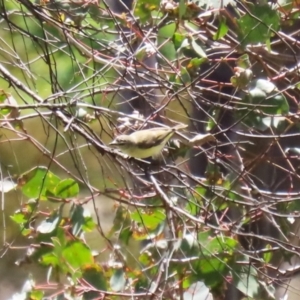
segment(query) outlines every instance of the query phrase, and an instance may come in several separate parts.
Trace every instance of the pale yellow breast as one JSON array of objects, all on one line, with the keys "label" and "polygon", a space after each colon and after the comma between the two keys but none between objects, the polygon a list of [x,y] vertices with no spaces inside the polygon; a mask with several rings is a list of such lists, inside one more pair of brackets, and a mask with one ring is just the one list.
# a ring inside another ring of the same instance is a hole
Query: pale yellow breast
[{"label": "pale yellow breast", "polygon": [[133,156],[132,150],[124,149],[123,150],[121,146],[120,148],[124,153],[134,157],[137,158],[144,159],[142,158],[147,158],[153,156],[158,156],[160,152],[161,152],[165,145],[166,144],[161,144],[154,147],[147,149],[140,149],[137,147],[136,146],[134,150],[134,154]]}]

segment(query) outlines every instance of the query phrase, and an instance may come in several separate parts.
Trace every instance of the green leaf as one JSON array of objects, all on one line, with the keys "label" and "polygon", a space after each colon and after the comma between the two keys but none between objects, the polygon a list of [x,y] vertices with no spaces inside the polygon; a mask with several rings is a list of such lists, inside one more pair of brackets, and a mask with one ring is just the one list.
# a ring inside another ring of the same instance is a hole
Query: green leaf
[{"label": "green leaf", "polygon": [[211,240],[206,246],[206,250],[211,253],[216,254],[222,254],[227,253],[225,254],[233,255],[234,251],[238,245],[238,243],[236,240],[229,237],[224,236],[222,237],[216,237]]},{"label": "green leaf", "polygon": [[[159,28],[157,36],[158,50],[161,55],[167,59],[167,60],[172,61],[177,58],[176,57],[176,53],[177,41],[174,41],[174,36],[176,28],[176,23],[172,22],[168,24]],[[176,35],[178,34],[177,32]]]},{"label": "green leaf", "polygon": [[[107,288],[106,279],[101,268],[98,264],[92,264],[92,265],[84,267],[83,270],[82,274],[82,278],[85,280],[92,286],[100,291],[102,290],[106,292]],[[90,292],[88,292],[84,293],[84,299],[95,299],[101,295],[98,292],[94,291]]]},{"label": "green leaf", "polygon": [[285,117],[281,117],[275,116],[273,117],[263,117],[262,116],[261,121],[265,126],[266,127],[265,129],[272,127],[277,128],[279,128],[280,123],[286,120]]},{"label": "green leaf", "polygon": [[64,263],[71,266],[73,270],[79,269],[77,268],[82,268],[87,265],[93,264],[94,263],[94,259],[92,255],[91,251],[87,245],[80,241],[70,241],[62,250],[62,255],[64,259]]},{"label": "green leaf", "polygon": [[96,225],[94,221],[92,216],[88,215],[86,215],[86,211],[85,209],[84,216],[84,221],[82,225],[82,230],[85,232],[91,232],[94,228],[95,230]]},{"label": "green leaf", "polygon": [[122,228],[120,233],[119,236],[119,240],[125,244],[126,245],[128,245],[129,241],[133,234],[132,230],[128,227],[126,228]]},{"label": "green leaf", "polygon": [[79,187],[77,182],[72,179],[64,179],[58,183],[54,190],[54,195],[58,197],[65,198],[69,198],[78,196],[79,192]]},{"label": "green leaf", "polygon": [[249,56],[248,54],[244,54],[242,55],[238,58],[236,63],[238,67],[245,69],[247,69],[251,67],[250,58],[249,60]]},{"label": "green leaf", "polygon": [[271,260],[273,256],[273,253],[272,246],[273,245],[267,244],[265,248],[266,249],[270,251],[264,253],[263,256],[263,258],[265,262],[266,263],[268,264]]},{"label": "green leaf", "polygon": [[[204,230],[198,233],[198,238],[199,244],[203,246],[211,240],[211,235],[212,237],[213,233],[211,230]],[[206,252],[206,254],[210,254],[211,253]],[[204,248],[203,250],[205,250]]]},{"label": "green leaf", "polygon": [[10,94],[5,92],[4,90],[0,89],[0,104],[15,106],[15,108],[4,108],[0,109],[0,115],[5,116],[8,118],[15,118],[19,117],[20,113],[18,108],[18,104],[15,98]]},{"label": "green leaf", "polygon": [[42,256],[40,260],[40,262],[42,265],[51,266],[55,267],[60,265],[60,262],[58,257],[55,253],[51,252],[50,252],[43,255]]},{"label": "green leaf", "polygon": [[[182,34],[177,32],[175,32],[172,38],[173,43],[176,51],[179,49],[181,49],[183,42],[186,38],[186,34]],[[299,85],[300,87],[300,84]]]},{"label": "green leaf", "polygon": [[24,213],[23,213],[19,211],[15,213],[13,213],[15,214],[9,217],[16,223],[19,224],[23,224],[27,222],[28,220]]},{"label": "green leaf", "polygon": [[139,262],[145,266],[150,266],[152,262],[153,258],[152,259],[151,255],[149,251],[145,252],[144,252],[139,255]]},{"label": "green leaf", "polygon": [[208,60],[204,58],[194,58],[190,60],[186,67],[186,68],[192,78],[192,76],[197,76],[199,71],[200,71],[200,66]]},{"label": "green leaf", "polygon": [[97,22],[97,24],[101,21],[102,17],[102,14],[101,9],[99,5],[93,2],[91,2],[90,5],[89,14],[92,19]]},{"label": "green leaf", "polygon": [[68,274],[66,273],[72,274],[73,279],[75,280],[81,276],[81,270],[86,266],[90,265],[94,263],[94,259],[92,255],[91,250],[82,242],[78,240],[74,240],[66,243],[63,237],[52,237],[53,249],[50,253],[47,248],[46,253],[41,255],[40,262],[45,265],[50,265],[54,267],[58,267],[63,273]]},{"label": "green leaf", "polygon": [[183,20],[182,19],[186,12],[187,8],[185,2],[185,0],[179,0],[179,20]]},{"label": "green leaf", "polygon": [[287,211],[291,213],[299,212],[300,210],[300,199],[295,199],[293,200],[292,200],[288,203],[287,207]]},{"label": "green leaf", "polygon": [[251,299],[255,299],[259,295],[260,287],[258,280],[258,276],[256,271],[253,267],[249,266],[240,266],[234,270],[233,275],[233,280],[236,287],[245,295],[251,298]]},{"label": "green leaf", "polygon": [[210,116],[209,119],[207,123],[206,130],[207,132],[211,132],[217,125],[217,121],[221,112],[221,109],[217,108],[213,108],[209,110],[208,115]]},{"label": "green leaf", "polygon": [[[244,103],[254,104],[254,106],[250,106],[244,105],[248,109],[238,114],[238,118],[243,118],[243,120],[248,126],[253,126],[257,129],[262,131],[267,129],[271,127],[279,128],[279,125],[286,119],[280,116],[288,113],[290,108],[288,102],[283,93],[279,92],[276,87],[273,83],[265,79],[260,79],[253,81],[250,86],[249,92],[244,96],[243,101],[237,105],[242,108]],[[258,110],[262,112],[272,116],[266,116],[256,111]],[[276,115],[274,117],[271,115]],[[246,117],[243,115],[246,114]]]},{"label": "green leaf", "polygon": [[147,228],[151,230],[152,229],[154,229],[165,220],[166,216],[164,210],[160,209],[155,209],[147,211],[147,212],[141,209],[139,209],[131,213],[131,219],[141,224]]},{"label": "green leaf", "polygon": [[163,231],[165,227],[165,222],[161,222],[154,228],[147,228],[143,223],[139,224],[139,227],[134,228],[132,231],[132,236],[135,240],[139,240],[154,239],[158,237]]},{"label": "green leaf", "polygon": [[229,270],[228,265],[229,267],[228,261],[223,257],[220,256],[216,257],[204,257],[200,259],[196,262],[192,264],[192,268],[196,273],[193,277],[196,281],[200,281],[198,280],[204,281],[205,285],[209,287],[213,287],[218,286],[222,284],[225,276],[227,276]]},{"label": "green leaf", "polygon": [[109,233],[109,237],[114,236],[116,232],[120,232],[119,237],[119,238],[124,244],[128,244],[129,240],[132,235],[131,224],[131,215],[130,213],[124,206],[120,205],[117,209],[113,223],[113,225]]},{"label": "green leaf", "polygon": [[46,200],[46,193],[50,191],[54,195],[54,190],[56,186],[60,181],[59,177],[55,175],[45,167],[37,167],[23,174],[19,180],[19,183],[21,180],[23,187],[22,185],[22,190],[23,194],[29,198],[39,198],[42,200]]},{"label": "green leaf", "polygon": [[240,18],[237,22],[239,26],[239,38],[240,42],[244,45],[251,44],[264,43],[271,37],[272,33],[271,29],[276,31],[279,29],[280,19],[279,13],[269,5],[253,5],[251,11],[251,15],[246,13],[243,17]]},{"label": "green leaf", "polygon": [[80,205],[76,205],[74,204],[71,209],[70,215],[71,213],[72,232],[74,236],[79,236],[82,232],[83,231],[90,231],[95,228],[95,224],[88,211],[85,209]]},{"label": "green leaf", "polygon": [[[136,281],[135,286],[135,291],[136,293],[143,292],[149,288],[149,282],[147,278],[144,274],[145,273],[141,273],[140,276],[138,276],[135,274],[134,278],[138,280]],[[149,265],[148,263],[147,265]]]},{"label": "green leaf", "polygon": [[275,96],[270,98],[270,102],[274,102],[276,104],[277,108],[276,114],[287,114],[289,111],[289,105],[285,97],[282,93],[279,94],[275,95]]},{"label": "green leaf", "polygon": [[[42,290],[38,289],[34,289],[27,294],[25,299],[36,300],[40,300],[44,299],[44,292]],[[12,298],[16,300],[18,299],[16,298]]]},{"label": "green leaf", "polygon": [[183,238],[180,245],[180,249],[185,256],[190,257],[194,256],[199,255],[199,252],[200,244],[197,240],[197,236],[194,234],[186,234]]},{"label": "green leaf", "polygon": [[207,58],[207,56],[205,52],[201,46],[192,38],[190,38],[190,43],[191,47],[196,53],[196,54],[202,58]]},{"label": "green leaf", "polygon": [[175,47],[174,49],[174,45],[172,41],[168,41],[159,47],[159,51],[163,58],[164,56],[167,60],[172,61],[177,58]]},{"label": "green leaf", "polygon": [[212,233],[210,231],[206,231],[206,232],[199,233],[198,238],[199,243],[201,246],[201,252],[206,256],[214,255],[223,254],[233,255],[234,251],[238,245],[237,241],[229,237],[211,237]]},{"label": "green leaf", "polygon": [[151,12],[155,10],[159,10],[160,2],[159,0],[138,0],[140,1],[136,1],[136,5],[134,7],[134,16],[135,16],[140,19],[142,23],[151,20],[152,17]]},{"label": "green leaf", "polygon": [[249,101],[254,104],[257,104],[257,108],[268,114],[285,114],[289,112],[289,105],[285,97],[282,93],[278,93],[275,85],[267,80],[263,79],[259,79],[254,82],[253,86],[250,90],[248,96]]},{"label": "green leaf", "polygon": [[261,78],[260,78],[253,82],[253,89],[255,88],[263,92],[268,95],[275,91],[276,91],[276,86],[271,82],[265,79]]},{"label": "green leaf", "polygon": [[56,229],[59,224],[61,219],[61,215],[59,213],[55,212],[52,216],[42,221],[37,228],[37,232],[41,233],[42,234],[48,234],[52,232]]},{"label": "green leaf", "polygon": [[181,248],[184,252],[186,249],[190,249],[194,246],[198,246],[198,242],[196,236],[193,234],[185,234],[181,242]]},{"label": "green leaf", "polygon": [[188,300],[203,299],[208,300],[213,298],[210,296],[210,292],[209,289],[203,282],[199,281],[198,282],[191,284],[188,289],[184,292],[183,296],[183,300]]},{"label": "green leaf", "polygon": [[295,155],[299,156],[300,154],[300,148],[296,147],[291,147],[293,148],[287,148],[283,151],[289,155]]},{"label": "green leaf", "polygon": [[112,291],[117,292],[119,292],[123,290],[125,286],[126,282],[126,280],[124,272],[122,269],[118,269],[114,271],[113,275],[110,280],[110,284]]},{"label": "green leaf", "polygon": [[226,18],[223,16],[221,16],[221,20],[219,17],[220,20],[217,32],[215,34],[213,37],[214,40],[218,40],[222,38],[227,34],[228,30],[228,26],[226,24]]},{"label": "green leaf", "polygon": [[189,73],[186,68],[182,67],[180,71],[181,71],[181,75],[180,78],[185,85],[187,85],[191,83],[191,78],[189,74]]}]

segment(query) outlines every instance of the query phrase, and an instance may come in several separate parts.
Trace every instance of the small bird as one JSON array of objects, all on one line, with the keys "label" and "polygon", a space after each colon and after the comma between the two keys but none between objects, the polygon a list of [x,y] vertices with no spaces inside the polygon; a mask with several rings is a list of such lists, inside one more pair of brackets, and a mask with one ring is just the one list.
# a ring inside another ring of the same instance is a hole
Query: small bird
[{"label": "small bird", "polygon": [[163,149],[167,143],[177,130],[182,129],[187,127],[187,125],[180,124],[171,128],[158,127],[149,129],[141,130],[134,132],[128,135],[120,135],[115,138],[109,145],[115,147],[119,149],[124,153],[132,157],[141,159],[151,157],[157,157]]}]

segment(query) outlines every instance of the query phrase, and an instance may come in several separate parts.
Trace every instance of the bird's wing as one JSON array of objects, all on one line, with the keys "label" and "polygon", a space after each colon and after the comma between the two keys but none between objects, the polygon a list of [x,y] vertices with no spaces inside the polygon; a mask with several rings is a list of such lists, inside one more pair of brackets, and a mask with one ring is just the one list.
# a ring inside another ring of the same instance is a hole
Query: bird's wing
[{"label": "bird's wing", "polygon": [[142,130],[138,132],[135,133],[135,136],[138,141],[139,139],[139,143],[138,144],[140,148],[147,148],[154,147],[158,145],[163,143],[167,135],[170,135],[170,138],[173,134],[175,132],[166,128],[165,133],[163,134],[157,135],[157,131],[160,130],[161,132],[162,128],[152,128],[151,131],[147,130]]}]

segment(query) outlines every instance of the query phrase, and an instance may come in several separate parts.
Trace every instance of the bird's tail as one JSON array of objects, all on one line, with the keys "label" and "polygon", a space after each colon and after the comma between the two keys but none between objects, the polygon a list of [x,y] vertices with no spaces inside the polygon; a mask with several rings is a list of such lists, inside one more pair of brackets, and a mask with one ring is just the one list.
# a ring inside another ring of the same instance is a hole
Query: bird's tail
[{"label": "bird's tail", "polygon": [[181,124],[183,123],[179,124],[178,124],[172,127],[173,130],[178,130],[183,129],[188,127],[188,125],[186,124]]}]

